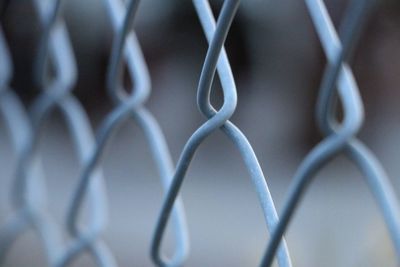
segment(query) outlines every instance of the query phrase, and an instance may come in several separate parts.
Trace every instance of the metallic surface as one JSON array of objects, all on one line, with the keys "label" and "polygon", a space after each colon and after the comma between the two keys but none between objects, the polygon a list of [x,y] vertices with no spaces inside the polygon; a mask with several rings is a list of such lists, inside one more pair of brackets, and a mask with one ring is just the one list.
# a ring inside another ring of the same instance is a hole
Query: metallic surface
[{"label": "metallic surface", "polygon": [[[226,53],[223,46],[225,40],[236,11],[239,5],[239,1],[226,0],[223,6],[218,20],[216,26],[208,1],[198,0],[193,1],[193,2],[209,44],[209,49],[206,56],[199,82],[197,98],[197,104],[200,111],[208,120],[199,128],[195,131],[186,144],[178,161],[176,171],[169,191],[165,199],[154,236],[152,248],[152,255],[156,264],[160,266],[167,266],[159,253],[160,246],[165,229],[174,201],[178,194],[191,161],[199,145],[214,131],[220,128],[234,144],[240,152],[243,159],[250,174],[261,205],[268,228],[272,230],[276,224],[278,219],[273,201],[268,189],[263,173],[252,148],[244,134],[232,123],[229,120],[235,110],[237,98],[235,84]],[[220,110],[216,111],[210,102],[210,92],[214,76],[217,69],[222,85],[224,96],[224,101]],[[278,253],[279,266],[292,266],[286,245],[284,241]]]},{"label": "metallic surface", "polygon": [[[307,6],[328,60],[328,64],[321,87],[317,105],[317,120],[321,131],[325,135],[325,139],[316,146],[306,157],[296,172],[280,217],[280,222],[272,234],[266,253],[260,266],[271,266],[275,252],[282,236],[286,230],[294,213],[313,178],[320,169],[326,165],[329,161],[342,152],[359,167],[366,179],[368,185],[381,209],[395,246],[397,255],[400,261],[399,239],[400,235],[400,220],[399,205],[389,180],[379,162],[363,143],[357,140],[356,136],[362,124],[363,118],[363,107],[358,88],[349,65],[346,61],[350,54],[354,39],[358,37],[362,21],[365,17],[367,10],[371,5],[370,1],[353,1],[345,17],[345,23],[342,27],[342,44],[338,37],[325,6],[323,0],[306,0]],[[340,103],[343,107],[344,115],[342,123],[336,122],[336,111],[333,101],[338,94]],[[335,93],[335,84],[338,88]]]},{"label": "metallic surface", "polygon": [[[42,29],[35,61],[35,80],[41,91],[28,110],[10,86],[13,73],[13,65],[6,38],[0,23],[0,113],[7,129],[17,158],[17,167],[11,190],[12,213],[0,226],[0,266],[4,263],[10,248],[24,232],[33,231],[39,238],[48,266],[71,266],[86,253],[97,266],[112,267],[119,266],[111,249],[102,238],[109,219],[107,195],[101,160],[107,144],[118,129],[131,120],[137,124],[144,134],[165,193],[156,222],[150,222],[155,228],[149,255],[156,266],[184,266],[189,254],[189,237],[181,192],[182,185],[192,160],[198,148],[210,135],[220,129],[239,152],[254,186],[267,228],[271,234],[261,266],[271,266],[275,256],[279,267],[291,267],[292,263],[284,235],[309,186],[319,170],[341,153],[359,168],[381,212],[394,246],[398,262],[400,262],[400,207],[392,185],[378,159],[357,137],[364,120],[363,105],[358,87],[349,64],[356,44],[369,13],[375,4],[373,0],[352,0],[337,34],[323,0],[306,0],[306,5],[328,61],[323,76],[316,105],[316,121],[324,139],[310,151],[297,169],[279,217],[264,174],[251,144],[239,128],[229,120],[235,112],[238,98],[235,81],[224,45],[241,0],[225,0],[216,22],[208,0],[193,0],[193,5],[209,46],[204,61],[197,89],[197,107],[206,120],[190,137],[182,151],[175,167],[164,135],[156,119],[145,105],[150,94],[151,86],[149,71],[137,37],[132,27],[136,13],[140,12],[139,0],[103,0],[114,34],[106,81],[108,95],[114,106],[102,121],[98,129],[93,132],[87,113],[72,92],[77,80],[77,69],[66,25],[61,14],[63,0],[31,0]],[[80,168],[78,180],[69,199],[69,204],[64,224],[57,221],[50,212],[46,189],[46,177],[38,148],[43,126],[56,109],[60,111],[73,144]],[[217,110],[211,103],[211,89],[217,72],[223,91],[223,105]],[[162,248],[163,240],[170,216],[174,240],[174,248],[171,258],[164,255]],[[125,66],[134,88],[123,88],[123,70]],[[343,120],[338,119],[338,104],[343,108]]]}]

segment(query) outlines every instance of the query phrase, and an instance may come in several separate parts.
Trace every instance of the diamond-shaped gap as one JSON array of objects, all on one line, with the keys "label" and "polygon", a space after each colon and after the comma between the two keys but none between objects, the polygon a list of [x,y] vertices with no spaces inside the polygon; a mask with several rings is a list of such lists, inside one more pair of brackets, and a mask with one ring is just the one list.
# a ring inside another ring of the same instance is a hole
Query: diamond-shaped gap
[{"label": "diamond-shaped gap", "polygon": [[[158,174],[155,170],[154,162],[149,152],[147,141],[143,135],[141,129],[137,126],[135,121],[128,120],[116,131],[112,140],[108,140],[109,143],[103,153],[102,161],[98,163],[103,165],[109,197],[109,224],[103,236],[104,236],[112,251],[117,251],[115,255],[119,263],[126,265],[133,261],[138,264],[138,262],[149,265],[151,264],[149,253],[150,242],[153,232],[153,224],[147,223],[155,221],[162,202],[162,192]],[[173,246],[172,238],[168,238],[171,242],[167,241],[166,249],[168,253]]]},{"label": "diamond-shaped gap", "polygon": [[[65,114],[57,107],[45,121],[41,131],[37,148],[39,153],[42,157],[42,167],[43,165],[47,194],[48,208],[59,229],[64,237],[64,245],[69,243],[71,239],[65,227],[65,219],[67,208],[68,208],[76,185],[80,176],[81,169],[75,145],[72,138],[73,135],[71,130],[66,124]],[[75,261],[79,264],[76,266],[95,266],[91,257],[81,256],[73,261],[72,266],[75,266]],[[88,264],[91,260],[92,264]],[[81,264],[82,261],[86,264]]]}]

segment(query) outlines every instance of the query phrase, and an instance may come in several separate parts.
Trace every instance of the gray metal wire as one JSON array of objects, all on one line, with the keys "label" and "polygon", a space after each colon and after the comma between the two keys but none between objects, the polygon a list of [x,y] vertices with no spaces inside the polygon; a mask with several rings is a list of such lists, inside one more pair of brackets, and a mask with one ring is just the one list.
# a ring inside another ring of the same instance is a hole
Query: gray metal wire
[{"label": "gray metal wire", "polygon": [[[44,29],[37,60],[36,79],[43,91],[34,102],[29,113],[31,117],[25,131],[21,125],[14,127],[14,132],[26,132],[28,135],[21,138],[17,167],[17,172],[14,186],[13,201],[15,206],[16,214],[5,224],[3,234],[8,237],[3,239],[5,243],[2,247],[2,253],[8,249],[14,239],[27,228],[31,227],[37,231],[41,237],[48,260],[50,266],[54,266],[62,255],[64,250],[60,226],[51,217],[47,210],[45,197],[43,175],[32,170],[37,163],[37,156],[36,148],[41,126],[50,112],[56,107],[60,108],[66,120],[76,147],[77,155],[82,165],[86,161],[87,155],[93,148],[93,139],[87,116],[79,103],[70,93],[76,79],[76,69],[74,58],[65,26],[61,19],[57,19],[61,1],[39,1],[33,3]],[[104,186],[101,181],[102,175],[100,171],[95,172],[88,200],[90,207],[92,221],[87,223],[91,225],[103,224],[106,218],[102,209],[106,208]],[[48,54],[55,71],[55,77],[46,77],[45,70]],[[102,256],[111,255],[106,250],[102,249]],[[14,117],[9,120],[24,122],[24,120]],[[96,247],[104,247],[103,243],[97,243]],[[15,109],[16,105],[9,103]]]},{"label": "gray metal wire", "polygon": [[[68,212],[68,227],[71,234],[75,236],[77,241],[76,246],[80,249],[74,249],[65,259],[61,265],[63,266],[80,252],[84,251],[100,234],[100,231],[93,231],[89,234],[79,233],[76,226],[79,213],[91,179],[91,174],[99,161],[105,146],[111,135],[122,123],[131,118],[140,126],[145,134],[155,161],[163,186],[168,189],[173,170],[173,165],[165,139],[159,126],[149,111],[143,106],[150,92],[150,80],[146,64],[137,39],[134,33],[130,31],[131,26],[139,1],[129,1],[126,8],[122,1],[108,0],[105,3],[111,19],[116,36],[114,41],[107,79],[109,94],[115,104],[115,108],[105,119],[97,132],[96,139],[96,147],[84,168]],[[173,265],[181,265],[186,256],[188,248],[188,242],[184,211],[179,198],[174,207],[174,228],[177,247],[175,253],[171,261]],[[136,86],[129,96],[120,83],[122,63],[126,63],[133,82]],[[112,266],[104,261],[99,261],[99,266]]]},{"label": "gray metal wire", "polygon": [[[35,79],[41,91],[27,111],[10,86],[13,70],[10,53],[0,20],[0,112],[4,119],[16,157],[16,172],[11,190],[11,201],[13,212],[0,227],[0,266],[4,263],[9,249],[24,231],[34,231],[38,236],[49,266],[55,267],[72,266],[76,259],[86,253],[94,260],[96,266],[115,267],[117,263],[111,250],[102,239],[108,220],[107,197],[101,165],[101,159],[107,144],[111,142],[113,133],[130,120],[134,121],[144,133],[162,184],[166,192],[155,228],[150,251],[153,262],[158,266],[184,266],[189,253],[189,241],[183,202],[179,194],[188,169],[196,151],[209,135],[220,129],[239,151],[248,171],[260,204],[266,224],[271,236],[260,266],[271,266],[275,256],[280,267],[291,267],[292,265],[284,235],[308,187],[319,170],[339,154],[344,153],[358,167],[365,178],[386,223],[400,264],[400,207],[392,186],[381,164],[371,151],[356,136],[363,122],[363,104],[349,64],[356,43],[368,14],[375,4],[374,0],[352,0],[337,35],[323,0],[309,0],[305,1],[328,61],[321,84],[316,109],[317,124],[324,138],[304,159],[295,174],[279,218],[262,169],[251,145],[239,128],[229,120],[235,111],[237,102],[236,85],[224,44],[233,20],[239,7],[240,0],[225,0],[216,22],[208,0],[193,0],[193,5],[209,45],[201,73],[197,91],[197,107],[206,120],[191,136],[185,145],[175,168],[165,138],[157,121],[145,105],[150,94],[151,84],[148,68],[132,25],[139,6],[139,0],[103,0],[114,34],[112,49],[106,79],[108,94],[114,105],[94,134],[85,110],[72,93],[76,81],[77,69],[67,30],[61,13],[63,0],[31,0],[42,28],[39,48],[35,62]],[[52,216],[48,209],[45,174],[43,170],[37,143],[42,135],[42,126],[56,109],[60,110],[67,127],[81,168],[77,183],[70,198],[64,225]],[[176,245],[171,258],[162,254],[162,242],[170,216]],[[211,88],[217,71],[221,83],[224,97],[222,107],[217,111],[210,101]],[[134,88],[130,94],[122,84],[122,70],[126,66]],[[337,118],[337,107],[339,103],[343,108],[343,120],[339,122]],[[54,68],[53,75],[48,74],[50,66]]]},{"label": "gray metal wire", "polygon": [[33,131],[29,119],[18,98],[7,86],[11,77],[10,73],[12,68],[9,53],[3,36],[1,41],[2,45],[2,58],[6,58],[2,74],[2,80],[6,82],[2,84],[1,109],[4,116],[12,138],[18,161],[18,166],[17,175],[23,173],[22,168],[25,168],[24,172],[31,178],[23,186],[19,175],[16,179],[13,192],[16,192],[11,195],[15,209],[15,213],[11,215],[2,227],[0,231],[0,259],[2,262],[8,249],[20,233],[32,227],[41,238],[49,263],[57,256],[60,249],[60,241],[56,225],[51,219],[45,207],[45,195],[38,156],[33,154],[31,163],[24,166],[24,158],[26,158],[27,150],[33,135]]},{"label": "gray metal wire", "polygon": [[[284,205],[279,224],[273,232],[265,255],[260,266],[270,266],[282,236],[286,230],[293,215],[308,187],[317,172],[333,158],[342,152],[357,165],[365,177],[368,185],[381,209],[395,246],[398,260],[400,260],[399,240],[400,234],[400,208],[389,180],[379,162],[368,148],[355,137],[361,125],[363,118],[363,109],[357,86],[350,68],[346,61],[350,55],[352,48],[361,28],[362,20],[366,18],[366,13],[372,4],[372,1],[353,1],[347,12],[342,29],[342,44],[337,35],[323,1],[319,0],[305,0],[328,60],[328,64],[321,87],[317,107],[317,119],[320,129],[326,137],[308,154],[299,167],[295,175]],[[338,94],[344,110],[344,118],[342,124],[336,123],[336,112],[334,104],[334,98]],[[334,90],[337,84],[337,93]]]},{"label": "gray metal wire", "polygon": [[[193,2],[207,39],[210,45],[206,57],[201,74],[198,88],[197,103],[200,111],[208,120],[194,132],[186,144],[178,161],[177,166],[171,186],[165,199],[157,224],[153,240],[152,249],[152,256],[155,263],[160,266],[169,266],[162,257],[159,252],[162,239],[171,209],[180,189],[190,163],[199,145],[214,131],[220,128],[234,144],[240,152],[243,159],[250,174],[261,205],[268,228],[272,230],[275,226],[278,220],[274,204],[266,183],[263,173],[252,148],[244,134],[232,123],[229,120],[236,108],[236,88],[233,76],[227,56],[223,46],[231,24],[239,4],[238,0],[225,0],[216,26],[208,1],[202,0],[194,0]],[[210,92],[214,76],[217,69],[222,85],[224,96],[224,101],[220,110],[216,111],[210,102]],[[286,245],[284,241],[278,253],[278,261],[280,266],[292,266]]]}]

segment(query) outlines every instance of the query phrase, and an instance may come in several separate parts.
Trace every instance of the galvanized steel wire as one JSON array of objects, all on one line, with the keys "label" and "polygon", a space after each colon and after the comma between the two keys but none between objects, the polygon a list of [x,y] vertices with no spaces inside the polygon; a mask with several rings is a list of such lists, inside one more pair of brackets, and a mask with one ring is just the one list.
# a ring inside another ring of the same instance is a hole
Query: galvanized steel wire
[{"label": "galvanized steel wire", "polygon": [[[105,119],[97,132],[96,139],[97,146],[91,155],[83,171],[77,188],[72,199],[71,206],[68,212],[68,226],[71,233],[77,237],[79,250],[84,251],[85,247],[90,245],[99,236],[101,229],[92,231],[92,234],[86,235],[79,234],[76,226],[80,208],[89,185],[92,172],[100,159],[103,150],[113,131],[129,118],[133,118],[144,131],[159,172],[164,187],[169,187],[173,166],[164,137],[156,121],[151,114],[143,105],[150,92],[150,81],[148,71],[136,37],[130,29],[138,3],[138,1],[130,1],[126,8],[122,1],[106,1],[114,29],[117,35],[113,47],[107,81],[109,93],[115,103],[116,107]],[[176,265],[181,265],[187,253],[188,246],[186,226],[182,203],[178,200],[174,212],[174,229],[177,242],[176,253],[171,261]],[[130,76],[136,85],[131,94],[127,95],[121,85],[121,71],[123,62],[127,64]],[[111,266],[104,261],[100,266]]]},{"label": "galvanized steel wire", "polygon": [[[279,218],[264,174],[252,147],[244,134],[230,119],[235,112],[237,101],[236,85],[224,44],[233,20],[240,5],[240,0],[225,0],[216,22],[208,0],[193,0],[193,5],[209,45],[197,88],[197,107],[206,120],[191,136],[184,147],[174,167],[165,137],[156,119],[145,106],[151,90],[150,75],[138,40],[133,29],[133,23],[136,13],[140,12],[139,0],[103,0],[114,34],[106,81],[108,94],[114,106],[97,129],[93,131],[84,108],[72,92],[76,82],[77,67],[62,13],[62,0],[31,0],[42,28],[39,48],[35,62],[35,79],[41,91],[27,111],[18,96],[10,87],[13,70],[12,62],[7,42],[0,24],[0,112],[4,118],[17,159],[16,173],[12,188],[12,200],[13,212],[0,228],[0,264],[4,261],[8,251],[18,237],[27,230],[34,231],[39,236],[49,266],[71,266],[77,258],[86,253],[92,257],[97,266],[108,267],[118,266],[111,249],[101,238],[108,222],[107,197],[101,165],[102,155],[113,134],[128,120],[134,120],[144,133],[165,192],[152,240],[151,257],[156,266],[184,266],[189,253],[189,240],[183,201],[180,196],[181,187],[191,162],[198,148],[209,135],[220,129],[240,153],[252,181],[268,229],[271,234],[261,266],[271,266],[275,256],[280,267],[291,267],[292,263],[284,235],[301,200],[317,172],[341,152],[360,169],[381,211],[390,233],[397,256],[400,263],[400,207],[392,186],[378,159],[357,137],[364,118],[363,106],[358,87],[349,64],[356,42],[369,11],[375,4],[373,0],[352,0],[338,34],[322,0],[309,0],[305,1],[328,61],[322,80],[316,107],[317,123],[324,138],[304,159],[297,170]],[[59,109],[68,127],[81,168],[77,183],[71,196],[65,223],[57,223],[48,210],[45,175],[38,150],[38,141],[42,133],[42,126],[55,109]],[[171,258],[162,254],[162,243],[169,217],[171,216],[176,248]],[[217,111],[210,102],[211,88],[217,72],[223,89],[223,104]],[[122,80],[122,70],[125,65],[134,88],[124,88]],[[339,122],[337,118],[337,104],[343,107],[343,120]],[[50,64],[54,69],[52,76],[48,72]],[[82,208],[87,201],[89,208]]]},{"label": "galvanized steel wire", "polygon": [[[342,152],[359,167],[366,179],[368,185],[381,209],[394,243],[399,261],[400,259],[399,241],[400,233],[400,220],[399,205],[389,181],[379,162],[363,143],[358,140],[356,136],[362,124],[363,118],[363,107],[358,88],[347,60],[351,53],[351,49],[361,27],[362,20],[366,15],[368,8],[372,5],[371,1],[353,1],[344,19],[345,23],[342,27],[342,43],[338,37],[323,0],[306,0],[307,6],[328,60],[328,63],[321,86],[317,107],[317,119],[320,130],[326,137],[308,154],[300,165],[295,174],[285,202],[279,224],[273,232],[265,255],[260,266],[270,266],[281,238],[287,228],[293,214],[300,203],[302,197],[318,171],[338,154]],[[338,94],[343,109],[344,117],[342,122],[338,123],[336,119],[335,98]]]}]

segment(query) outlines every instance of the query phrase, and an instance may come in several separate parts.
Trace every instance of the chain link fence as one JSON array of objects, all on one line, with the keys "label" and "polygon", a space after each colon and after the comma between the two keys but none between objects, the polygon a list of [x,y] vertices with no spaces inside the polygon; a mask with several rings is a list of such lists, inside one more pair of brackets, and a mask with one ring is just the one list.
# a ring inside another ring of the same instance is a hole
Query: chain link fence
[{"label": "chain link fence", "polygon": [[[11,212],[2,222],[0,230],[0,264],[6,265],[8,254],[25,232],[34,232],[47,266],[72,266],[84,256],[88,257],[95,266],[119,266],[112,248],[104,238],[108,222],[113,217],[109,215],[107,186],[112,178],[103,173],[103,159],[107,153],[106,146],[115,133],[132,121],[143,133],[164,193],[155,212],[159,215],[156,220],[147,222],[154,230],[148,254],[155,266],[186,266],[191,253],[189,249],[190,234],[181,191],[196,152],[211,134],[220,130],[224,139],[231,141],[242,160],[252,183],[269,236],[265,240],[263,257],[255,259],[260,266],[272,266],[274,259],[279,267],[292,267],[290,243],[284,237],[310,185],[317,173],[341,153],[359,169],[378,206],[389,233],[395,253],[400,262],[400,209],[394,188],[377,158],[357,136],[364,121],[363,102],[349,63],[352,57],[359,38],[371,12],[378,5],[374,0],[350,1],[337,32],[323,0],[305,0],[306,6],[328,62],[323,73],[316,103],[316,123],[324,137],[304,158],[296,170],[279,212],[276,207],[268,183],[252,145],[240,128],[231,121],[236,109],[238,97],[235,80],[224,44],[240,5],[240,0],[224,0],[218,14],[214,14],[207,0],[193,0],[193,7],[208,44],[197,87],[197,107],[204,119],[185,144],[175,165],[162,130],[156,118],[145,104],[151,93],[151,79],[140,43],[132,25],[136,15],[141,12],[139,1],[103,0],[113,35],[112,46],[105,81],[108,96],[113,106],[96,127],[92,127],[87,113],[81,102],[73,93],[79,72],[62,10],[62,0],[31,0],[40,27],[38,51],[32,60],[35,84],[41,91],[27,108],[20,97],[12,88],[13,62],[6,36],[0,27],[0,109],[15,158],[15,172],[9,189]],[[73,144],[73,150],[79,162],[78,179],[74,185],[66,205],[64,222],[60,222],[51,210],[51,195],[47,190],[46,170],[42,163],[41,140],[46,131],[46,123],[54,112],[59,113]],[[217,75],[223,94],[221,105],[214,105],[211,100],[213,84]],[[171,242],[164,247],[164,234],[171,227]],[[3,1],[1,8],[4,17],[11,1]],[[131,259],[130,266],[143,266]],[[196,105],[194,98],[190,105]]]}]

